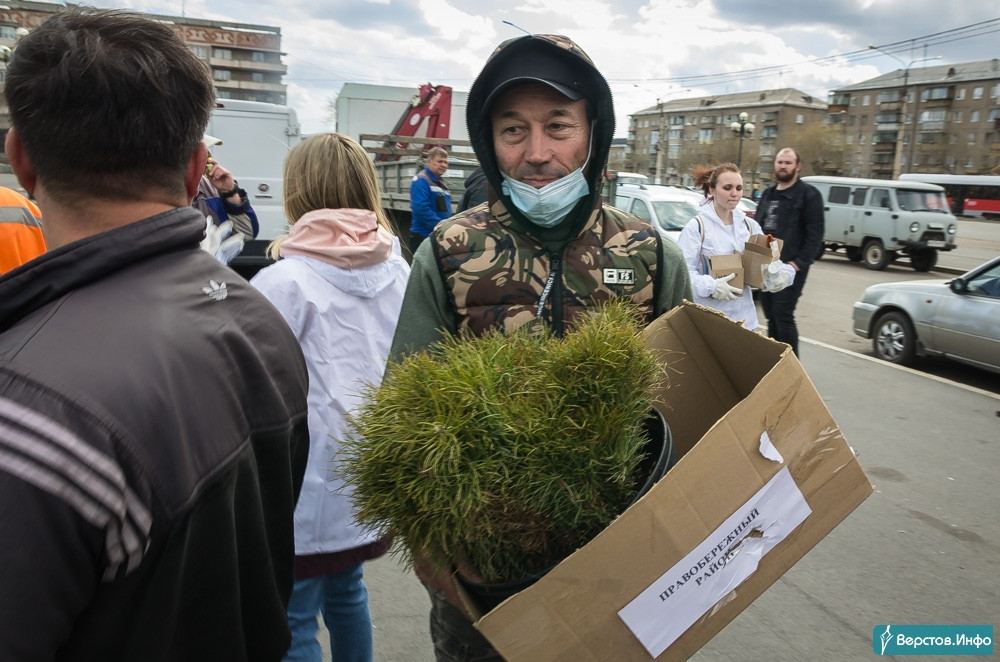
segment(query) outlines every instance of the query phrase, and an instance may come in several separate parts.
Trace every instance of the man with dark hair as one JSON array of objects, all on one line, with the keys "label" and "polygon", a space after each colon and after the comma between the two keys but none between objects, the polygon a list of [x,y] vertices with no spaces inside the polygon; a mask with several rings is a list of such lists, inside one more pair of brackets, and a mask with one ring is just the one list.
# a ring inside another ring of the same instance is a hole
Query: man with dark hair
[{"label": "man with dark hair", "polygon": [[452,216],[452,205],[450,193],[443,177],[449,165],[448,153],[444,148],[435,146],[428,150],[426,166],[412,178],[410,188],[411,222],[409,243],[411,252],[415,252],[417,248],[439,222]]},{"label": "man with dark hair", "polygon": [[[661,240],[658,232],[646,221],[603,204],[600,189],[614,131],[614,111],[610,87],[587,55],[567,37],[553,35],[533,35],[506,41],[495,50],[468,93],[467,120],[471,142],[488,182],[487,203],[438,224],[414,255],[407,289],[391,353],[392,359],[424,349],[447,334],[469,333],[480,335],[492,329],[511,330],[527,325],[547,325],[558,335],[573,328],[574,322],[614,298],[631,301],[647,322],[692,297],[687,265],[677,244]],[[431,631],[438,661],[502,659],[471,624],[471,615],[459,598],[452,581],[454,569],[416,552],[415,569],[431,594]]]},{"label": "man with dark hair", "polygon": [[214,99],[210,73],[167,25],[125,12],[72,9],[55,15],[20,41],[8,66],[5,93],[13,122],[5,143],[13,171],[42,211],[48,252],[0,279],[0,633],[0,660],[281,660],[290,640],[285,612],[293,580],[293,512],[307,457],[307,373],[298,343],[276,310],[255,290],[198,247],[207,222],[190,204],[205,168],[206,149],[201,140]]},{"label": "man with dark hair", "polygon": [[774,169],[776,183],[765,190],[759,200],[755,218],[764,231],[783,241],[780,260],[792,266],[796,272],[791,285],[777,292],[760,292],[759,297],[764,314],[768,321],[768,336],[776,340],[789,344],[797,356],[799,352],[795,310],[811,265],[821,248],[824,232],[824,216],[822,195],[815,187],[799,179],[802,164],[801,159],[794,149],[787,147],[780,150],[775,158]]}]

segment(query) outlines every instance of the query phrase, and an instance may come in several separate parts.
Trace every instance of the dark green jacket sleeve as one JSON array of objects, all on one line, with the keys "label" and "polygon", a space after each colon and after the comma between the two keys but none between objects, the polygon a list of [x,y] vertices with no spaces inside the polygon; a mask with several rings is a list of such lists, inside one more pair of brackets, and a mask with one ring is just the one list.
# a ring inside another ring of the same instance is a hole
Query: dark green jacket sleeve
[{"label": "dark green jacket sleeve", "polygon": [[428,239],[422,242],[413,257],[410,274],[389,356],[389,361],[398,361],[406,354],[421,351],[433,343],[457,332],[455,317],[450,307],[448,295],[438,269],[432,246],[432,241]]},{"label": "dark green jacket sleeve", "polygon": [[659,296],[657,301],[656,312],[657,317],[680,305],[685,299],[693,301],[693,297],[689,273],[681,250],[678,244],[667,238],[661,238],[661,263]]}]

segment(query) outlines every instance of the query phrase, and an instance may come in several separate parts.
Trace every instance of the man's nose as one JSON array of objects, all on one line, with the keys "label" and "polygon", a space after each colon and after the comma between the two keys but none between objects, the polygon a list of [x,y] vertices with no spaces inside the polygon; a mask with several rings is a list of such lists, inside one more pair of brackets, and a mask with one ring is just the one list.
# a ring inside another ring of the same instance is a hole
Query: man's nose
[{"label": "man's nose", "polygon": [[533,164],[540,164],[549,161],[551,157],[551,150],[548,139],[543,132],[531,132],[528,138],[525,151],[525,160]]}]

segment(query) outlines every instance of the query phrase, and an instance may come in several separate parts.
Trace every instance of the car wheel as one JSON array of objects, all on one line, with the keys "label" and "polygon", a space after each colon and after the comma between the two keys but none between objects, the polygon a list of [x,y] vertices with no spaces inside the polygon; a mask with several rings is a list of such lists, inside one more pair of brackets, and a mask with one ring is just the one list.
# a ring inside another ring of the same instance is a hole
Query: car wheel
[{"label": "car wheel", "polygon": [[901,365],[909,365],[915,358],[916,338],[912,323],[905,314],[897,311],[891,311],[880,316],[876,322],[872,339],[874,352],[881,359]]},{"label": "car wheel", "polygon": [[891,256],[889,252],[885,250],[881,240],[874,239],[867,242],[863,249],[863,261],[866,268],[873,270],[884,270],[890,261]]},{"label": "car wheel", "polygon": [[852,262],[860,262],[862,259],[862,253],[860,248],[856,246],[846,246],[845,250],[847,258]]},{"label": "car wheel", "polygon": [[911,266],[918,272],[929,272],[936,264],[938,256],[938,251],[931,249],[923,249],[914,251],[910,255]]}]

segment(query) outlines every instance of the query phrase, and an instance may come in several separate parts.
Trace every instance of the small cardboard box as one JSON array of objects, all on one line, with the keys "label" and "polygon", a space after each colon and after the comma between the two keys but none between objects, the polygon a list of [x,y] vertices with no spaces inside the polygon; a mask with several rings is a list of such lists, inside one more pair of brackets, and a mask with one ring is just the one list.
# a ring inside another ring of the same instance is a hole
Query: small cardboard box
[{"label": "small cardboard box", "polygon": [[[744,278],[746,283],[752,287],[760,289],[763,285],[762,280],[762,268],[774,261],[772,250],[767,241],[767,235],[751,235],[745,245],[742,257],[742,265],[744,269]],[[779,254],[783,243],[782,239],[774,239],[778,242]]]},{"label": "small cardboard box", "polygon": [[744,287],[745,270],[744,268],[741,254],[737,252],[729,255],[717,255],[709,258],[709,273],[714,278],[718,278],[735,272],[735,278],[728,282],[732,286],[742,291]]},{"label": "small cardboard box", "polygon": [[809,378],[789,348],[747,330],[714,311],[687,303],[653,322],[646,331],[647,343],[669,368],[657,395],[682,458],[648,493],[595,538],[530,587],[518,593],[478,620],[476,625],[508,661],[570,660],[575,661],[686,660],[742,611],[873,492],[873,488]]}]

